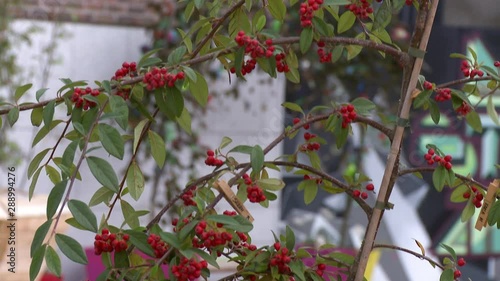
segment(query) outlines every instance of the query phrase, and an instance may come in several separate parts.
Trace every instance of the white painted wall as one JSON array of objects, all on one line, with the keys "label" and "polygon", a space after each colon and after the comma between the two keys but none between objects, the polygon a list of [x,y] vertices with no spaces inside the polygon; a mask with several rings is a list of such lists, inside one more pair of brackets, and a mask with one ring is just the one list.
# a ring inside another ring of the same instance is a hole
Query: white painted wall
[{"label": "white painted wall", "polygon": [[[56,91],[63,85],[57,78],[70,78],[74,80],[86,80],[91,81],[109,79],[123,61],[137,61],[140,57],[140,47],[149,42],[149,37],[143,29],[79,24],[64,24],[62,28],[66,29],[72,36],[58,42],[56,56],[62,63],[53,66],[50,77],[46,82],[46,87],[51,89],[45,94],[44,99],[54,98]],[[280,106],[284,98],[284,78],[282,77],[271,83],[265,82],[257,75],[250,75],[247,82],[240,85],[240,93],[247,98],[251,98],[252,103],[248,110],[244,110],[241,100],[226,98],[215,99],[210,102],[208,113],[206,117],[207,124],[211,124],[210,130],[201,133],[203,143],[211,147],[217,147],[223,135],[231,137],[235,144],[259,144],[264,147],[283,130],[283,111]],[[21,30],[33,24],[42,27],[45,31],[33,37],[33,46],[16,49],[22,68],[34,70],[34,75],[30,81],[35,83],[26,100],[33,101],[35,92],[42,84],[40,80],[40,56],[42,48],[47,45],[53,24],[45,22],[37,22],[18,20],[13,23],[14,27]],[[252,214],[256,219],[253,233],[254,243],[259,245],[273,241],[271,231],[277,229],[279,213],[278,204],[271,204],[268,210],[258,206],[248,206]],[[54,131],[31,151],[30,146],[35,133],[31,125],[29,112],[23,112],[11,133],[22,148],[33,156],[44,148],[51,147],[57,140],[57,135]],[[85,202],[89,201],[93,193],[100,185],[95,181],[85,165],[83,165],[82,177],[86,179],[84,185],[80,182],[76,183],[71,197]],[[64,277],[66,281],[76,281],[85,280],[84,267],[69,261],[61,255],[63,261]],[[93,234],[72,229],[67,234],[75,238],[87,247],[93,247]],[[41,174],[36,193],[48,193],[53,185]],[[147,209],[149,195],[147,187],[145,193],[140,201],[135,205],[136,209]],[[25,161],[21,166],[17,167],[19,178],[25,177],[29,161]],[[98,218],[108,210],[104,205],[94,208]],[[281,147],[277,146],[267,159],[273,159],[280,155]],[[118,172],[124,164],[109,158]],[[112,216],[111,223],[117,225],[122,223],[119,216]],[[228,83],[225,79],[216,84],[218,90]],[[24,179],[23,186],[26,190],[30,182]],[[228,209],[227,205],[217,207],[221,210]],[[211,170],[202,167],[202,174]],[[59,116],[63,117],[65,112],[58,112]],[[253,87],[254,91],[247,91],[248,87]],[[102,152],[99,157],[107,157]]]}]

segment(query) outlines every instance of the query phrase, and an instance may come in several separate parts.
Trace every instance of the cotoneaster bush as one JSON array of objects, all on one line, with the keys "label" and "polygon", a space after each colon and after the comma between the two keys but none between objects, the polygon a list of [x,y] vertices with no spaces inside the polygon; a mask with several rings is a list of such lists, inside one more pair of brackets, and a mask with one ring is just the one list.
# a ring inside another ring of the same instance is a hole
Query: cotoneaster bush
[{"label": "cotoneaster bush", "polygon": [[[439,123],[441,106],[450,102],[458,118],[464,118],[473,130],[480,132],[483,126],[469,98],[474,95],[491,102],[499,87],[499,62],[480,62],[471,48],[469,55],[451,54],[463,61],[461,68],[465,78],[437,85],[425,79],[420,73],[438,1],[408,0],[311,0],[302,2],[274,0],[208,1],[187,0],[183,17],[191,24],[191,29],[182,31],[179,45],[163,60],[155,56],[158,49],[151,50],[137,62],[124,62],[109,80],[98,81],[94,87],[83,80],[61,79],[64,84],[57,92],[45,89],[37,90],[34,101],[20,104],[19,99],[31,89],[31,83],[18,88],[12,101],[1,104],[0,113],[11,127],[15,124],[20,114],[30,112],[33,126],[40,128],[33,141],[33,147],[57,127],[63,127],[59,142],[38,152],[29,165],[28,176],[32,181],[29,191],[31,197],[42,172],[47,173],[54,186],[47,201],[47,221],[38,228],[31,246],[31,281],[37,276],[44,260],[53,274],[61,275],[61,260],[50,244],[54,239],[61,252],[74,262],[85,264],[87,260],[79,241],[55,231],[64,207],[68,207],[73,217],[66,221],[73,227],[95,233],[94,252],[101,256],[106,268],[98,280],[181,280],[210,279],[210,266],[217,268],[219,258],[223,257],[235,265],[236,271],[224,280],[336,280],[340,278],[363,281],[369,254],[375,246],[401,250],[398,246],[374,244],[382,214],[393,207],[389,200],[396,177],[410,173],[431,172],[437,192],[447,187],[454,189],[452,200],[466,202],[461,220],[469,220],[476,209],[484,206],[486,186],[471,178],[454,172],[451,157],[432,143],[423,157],[429,166],[404,168],[398,164],[402,138],[409,123],[411,108],[428,110],[434,122]],[[377,105],[365,98],[357,98],[348,103],[334,101],[306,112],[297,104],[287,102],[282,105],[297,116],[267,147],[232,144],[231,139],[221,136],[221,146],[206,151],[204,163],[214,171],[185,183],[185,188],[162,206],[147,225],[140,224],[139,218],[148,212],[134,209],[134,201],[141,197],[145,184],[142,168],[136,157],[147,145],[152,157],[160,168],[165,165],[166,152],[165,140],[152,126],[156,119],[167,118],[191,134],[191,113],[184,104],[187,97],[205,107],[209,94],[208,83],[196,66],[204,62],[217,61],[233,80],[243,80],[247,74],[258,69],[273,77],[284,75],[291,82],[298,83],[300,60],[309,52],[317,52],[317,63],[327,64],[342,59],[349,62],[362,52],[378,52],[381,57],[392,57],[401,67],[402,79],[399,109],[394,122],[380,122],[392,118],[374,118]],[[296,248],[294,233],[290,227],[271,244],[258,247],[251,241],[252,218],[240,210],[242,204],[259,204],[264,208],[277,197],[285,182],[268,176],[268,171],[283,169],[303,175],[303,181],[298,185],[307,204],[312,202],[320,188],[332,193],[351,197],[366,214],[368,221],[362,245],[354,257],[334,250],[326,254],[312,254],[304,248]],[[353,122],[377,129],[391,141],[391,147],[382,183],[376,183],[359,171],[352,177],[338,179],[324,172],[317,151],[322,146],[343,147],[352,131]],[[386,29],[391,21],[403,9],[417,9],[414,31],[407,48],[402,49],[394,43]],[[402,250],[442,269],[441,281],[461,278],[460,268],[466,264],[449,246],[441,245],[451,254],[441,262],[409,249]],[[290,10],[299,13],[301,27],[294,36],[281,36],[268,30],[268,19],[283,21]],[[86,166],[102,187],[88,187],[95,194],[88,204],[71,195],[76,180],[86,181],[78,172]],[[300,129],[306,129],[295,153],[274,160],[266,159],[266,154],[286,138],[295,138]],[[213,209],[223,198],[223,188],[226,182],[236,195],[235,208],[219,214]],[[169,229],[160,226],[159,221],[177,202],[183,206]],[[117,171],[106,158],[93,156],[95,149],[104,150],[109,155],[126,163],[126,171]],[[488,224],[500,226],[500,203],[490,202]],[[335,143],[328,143],[310,130],[312,123],[320,123],[323,130],[335,136]],[[122,225],[111,225],[109,219],[118,203],[122,207]],[[95,214],[89,207],[104,203],[109,209],[106,214]],[[140,122],[128,123],[131,108],[140,113]],[[65,109],[66,119],[54,119],[55,108]],[[488,81],[488,91],[484,92],[475,87],[479,81]],[[244,154],[249,161],[241,163],[234,159],[235,154]],[[145,99],[155,100],[153,110],[142,104]],[[298,162],[298,154],[308,156],[310,164]],[[499,121],[494,108],[488,112],[495,123]],[[314,258],[314,264],[306,267],[303,258]],[[373,195],[377,200],[373,206],[364,200]],[[132,146],[132,154],[124,154],[127,142]],[[342,37],[346,33],[357,34],[352,37]],[[391,212],[399,212],[395,205]]]}]

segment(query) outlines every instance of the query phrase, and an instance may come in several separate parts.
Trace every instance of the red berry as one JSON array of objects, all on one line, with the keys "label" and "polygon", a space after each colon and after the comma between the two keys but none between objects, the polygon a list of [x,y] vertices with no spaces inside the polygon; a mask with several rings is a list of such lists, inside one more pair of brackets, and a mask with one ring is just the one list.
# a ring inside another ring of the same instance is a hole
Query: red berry
[{"label": "red berry", "polygon": [[366,189],[369,191],[373,191],[374,189],[374,185],[371,183],[366,185]]},{"label": "red berry", "polygon": [[449,155],[446,155],[444,158],[444,159],[446,162],[450,162],[452,159],[453,158]]},{"label": "red berry", "polygon": [[500,61],[495,61],[494,64],[495,67],[500,67]]},{"label": "red berry", "polygon": [[361,194],[361,198],[365,200],[366,199],[368,198],[368,194],[366,192],[362,192]]},{"label": "red berry", "polygon": [[465,259],[464,258],[460,258],[457,262],[457,265],[460,266],[460,267],[465,265],[466,263]]},{"label": "red berry", "polygon": [[467,199],[470,198],[471,194],[469,191],[463,193],[463,198]]},{"label": "red berry", "polygon": [[454,271],[454,278],[456,279],[460,277],[461,275],[461,271],[457,269],[457,270]]},{"label": "red berry", "polygon": [[428,148],[428,154],[432,155],[436,154],[435,153],[434,149],[430,148],[429,150]]},{"label": "red berry", "polygon": [[361,193],[359,190],[354,190],[353,193],[354,198],[355,197],[359,197]]},{"label": "red berry", "polygon": [[276,251],[279,251],[281,248],[281,244],[279,242],[275,242],[274,245],[274,249],[275,247]]}]

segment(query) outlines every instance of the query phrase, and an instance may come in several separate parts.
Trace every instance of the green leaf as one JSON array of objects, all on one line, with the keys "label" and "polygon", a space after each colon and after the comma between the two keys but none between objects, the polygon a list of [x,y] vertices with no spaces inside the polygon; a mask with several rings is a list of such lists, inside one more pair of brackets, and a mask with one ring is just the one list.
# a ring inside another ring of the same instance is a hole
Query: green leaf
[{"label": "green leaf", "polygon": [[127,173],[126,183],[129,190],[129,192],[132,198],[137,201],[140,197],[144,190],[144,177],[139,167],[135,161],[133,161]]},{"label": "green leaf", "polygon": [[69,169],[72,165],[74,160],[74,158],[79,141],[78,139],[73,141],[66,147],[66,148],[63,153],[62,160],[61,164]]},{"label": "green leaf", "polygon": [[29,194],[28,192],[29,197],[30,201],[33,195],[36,184],[38,180],[38,178],[42,169],[42,167],[41,167],[37,169],[33,176],[33,178],[29,188]]},{"label": "green leaf", "polygon": [[20,98],[32,87],[32,86],[31,82],[30,84],[26,84],[17,88],[14,95],[16,104]]},{"label": "green leaf", "polygon": [[340,34],[348,30],[354,25],[356,18],[356,16],[350,11],[346,11],[341,15],[339,20],[338,22],[337,33]]},{"label": "green leaf", "polygon": [[261,168],[262,169],[264,162],[264,153],[262,149],[259,145],[255,145],[252,150],[250,157],[251,164],[253,172],[256,173],[260,172]]},{"label": "green leaf", "polygon": [[314,16],[312,20],[313,25],[316,31],[317,30],[321,36],[332,36],[333,32],[333,27],[330,25],[326,24],[324,20],[316,16]]},{"label": "green leaf", "polygon": [[266,190],[277,191],[278,191],[284,188],[285,187],[285,183],[284,181],[280,179],[269,178],[267,179],[258,179],[256,182],[258,186]]},{"label": "green leaf", "polygon": [[41,107],[37,107],[39,108],[34,108],[31,113],[31,122],[33,126],[38,127],[39,127],[42,121],[43,117],[43,108]]},{"label": "green leaf", "polygon": [[491,95],[488,97],[486,109],[487,107],[487,113],[492,121],[498,126],[500,126],[500,124],[499,117],[492,99],[494,97]]},{"label": "green leaf", "polygon": [[284,1],[280,0],[269,0],[268,3],[268,9],[271,14],[273,17],[274,18],[280,21],[283,21],[286,15],[286,7]]},{"label": "green leaf", "polygon": [[413,101],[413,106],[416,110],[417,109],[423,106],[429,102],[429,99],[433,92],[434,91],[429,90],[425,90],[421,92],[420,92]]},{"label": "green leaf", "polygon": [[110,164],[105,160],[94,156],[90,156],[86,158],[86,160],[91,172],[96,179],[104,186],[116,193],[119,191],[119,186],[118,179],[114,170]]},{"label": "green leaf", "polygon": [[442,166],[440,165],[436,167],[433,173],[433,183],[437,191],[440,192],[443,190],[445,182],[445,178],[446,168]]},{"label": "green leaf", "polygon": [[439,108],[437,104],[434,100],[429,100],[430,110],[431,117],[434,123],[437,124],[439,123],[440,119],[440,112]]},{"label": "green leaf", "polygon": [[472,200],[469,200],[462,212],[461,215],[461,221],[464,222],[468,221],[474,214],[475,210],[475,206],[472,204]]},{"label": "green leaf", "polygon": [[81,225],[87,230],[94,232],[97,232],[98,228],[97,224],[97,220],[94,214],[87,204],[81,201],[73,199],[73,200],[68,201],[68,207],[73,216],[77,222]]},{"label": "green leaf", "polygon": [[479,116],[477,112],[475,111],[470,111],[466,116],[466,121],[469,126],[475,131],[479,133],[483,132],[482,131],[482,124]]},{"label": "green leaf", "polygon": [[[111,113],[112,112],[118,115],[114,118],[115,120],[121,128],[125,130],[127,128],[128,124],[129,109],[126,102],[120,97],[115,95],[111,95],[110,97],[109,95],[109,101],[111,109]],[[135,88],[139,85],[137,85],[133,87]]]},{"label": "green leaf", "polygon": [[28,179],[32,178],[31,177],[38,168],[41,162],[48,152],[49,150],[50,152],[51,148],[48,148],[40,152],[33,158],[28,167]]},{"label": "green leaf", "polygon": [[232,143],[232,139],[226,136],[225,135],[222,139],[220,144],[218,148],[220,150],[224,148],[231,143]]},{"label": "green leaf", "polygon": [[41,266],[43,262],[46,248],[47,245],[44,244],[35,251],[32,258],[29,271],[30,281],[34,281],[37,276],[38,275],[41,268]]},{"label": "green leaf", "polygon": [[55,106],[55,100],[52,100],[44,107],[43,112],[43,121],[45,126],[49,127],[52,121],[54,116]]},{"label": "green leaf", "polygon": [[19,117],[19,109],[18,107],[14,107],[8,112],[7,116],[7,120],[10,126],[12,127],[17,121]]},{"label": "green leaf", "polygon": [[252,21],[252,25],[255,33],[260,31],[265,27],[266,23],[267,20],[263,10],[259,10],[253,17]]},{"label": "green leaf", "polygon": [[457,256],[455,250],[449,246],[445,244],[441,243],[440,246],[448,252],[451,256],[453,260],[457,260]]},{"label": "green leaf", "polygon": [[30,256],[32,259],[37,249],[41,247],[44,240],[50,228],[52,221],[53,220],[48,220],[38,227],[33,237],[30,250]]},{"label": "green leaf", "polygon": [[143,130],[149,120],[147,119],[143,119],[138,123],[134,129],[134,137],[133,150],[133,154],[135,154],[140,140],[142,135]]},{"label": "green leaf", "polygon": [[166,146],[164,141],[162,137],[160,136],[155,132],[151,130],[148,130],[148,138],[151,148],[151,153],[155,161],[160,168],[162,168],[165,162],[166,156]]},{"label": "green leaf", "polygon": [[236,230],[242,232],[248,232],[252,230],[253,226],[247,219],[240,216],[212,215],[208,215],[206,218],[207,220],[215,222],[224,224],[224,228],[229,229]]},{"label": "green leaf", "polygon": [[48,89],[49,88],[44,88],[37,90],[36,94],[36,98],[37,102],[40,102],[40,99],[45,93]]},{"label": "green leaf", "polygon": [[182,112],[184,108],[184,100],[181,92],[176,88],[168,88],[167,87],[165,96],[164,96],[168,110],[169,113],[173,113],[174,116],[177,117],[181,116]]},{"label": "green leaf", "polygon": [[128,230],[124,230],[123,232],[129,235],[130,239],[128,240],[142,252],[152,257],[155,257],[154,251],[151,247],[147,242],[148,235],[145,233],[141,231]]},{"label": "green leaf", "polygon": [[123,215],[126,223],[133,229],[139,227],[140,225],[139,221],[138,216],[134,208],[129,203],[124,200],[121,200],[120,202]]},{"label": "green leaf", "polygon": [[295,235],[292,229],[287,225],[286,228],[286,244],[285,242],[286,248],[290,249],[294,249],[295,245]]},{"label": "green leaf", "polygon": [[105,187],[101,187],[95,192],[89,202],[89,207],[91,207],[99,204],[104,202],[107,205],[115,193],[107,188]]},{"label": "green leaf", "polygon": [[99,123],[98,128],[99,138],[105,150],[110,154],[121,160],[123,159],[124,153],[124,142],[118,130],[113,127],[109,125],[104,123]]},{"label": "green leaf", "polygon": [[456,203],[460,203],[468,200],[468,199],[463,197],[463,195],[465,192],[469,192],[470,194],[470,188],[465,185],[461,185],[455,188],[450,196],[450,201]]},{"label": "green leaf", "polygon": [[88,262],[87,257],[81,245],[74,239],[66,235],[57,233],[55,236],[55,240],[57,245],[61,251],[67,257],[74,262],[86,265]]},{"label": "green leaf", "polygon": [[367,115],[370,111],[375,109],[377,107],[376,106],[373,102],[366,98],[361,98],[361,97],[353,100],[351,103],[355,108],[355,111],[359,114],[363,115]]},{"label": "green leaf", "polygon": [[190,135],[192,134],[191,124],[192,124],[191,120],[191,116],[189,112],[186,107],[184,107],[180,116],[176,118],[176,122],[180,125],[183,130]]},{"label": "green leaf", "polygon": [[450,58],[457,58],[469,61],[468,57],[462,54],[458,53],[451,53],[450,56]]},{"label": "green leaf", "polygon": [[164,50],[164,48],[157,48],[150,51],[143,55],[139,62],[138,61],[137,68],[139,69],[143,67],[144,67],[145,60],[152,56],[154,54],[160,51],[160,50]]},{"label": "green leaf", "polygon": [[207,83],[204,77],[204,76],[197,72],[194,80],[190,78],[189,89],[195,99],[198,103],[200,105],[204,107],[205,107],[208,101],[209,92]]},{"label": "green leaf", "polygon": [[301,52],[304,54],[305,53],[308,51],[312,43],[313,39],[313,31],[311,27],[307,28],[305,28],[301,31],[299,44]]},{"label": "green leaf", "polygon": [[305,114],[301,107],[298,105],[294,103],[289,102],[285,102],[281,105],[284,107],[290,110],[302,113],[304,116]]},{"label": "green leaf", "polygon": [[67,183],[67,179],[56,184],[55,185],[52,189],[48,197],[47,201],[46,212],[47,220],[51,220],[54,215],[59,207],[60,204],[66,189]]},{"label": "green leaf", "polygon": [[454,275],[454,270],[450,268],[448,268],[444,270],[440,276],[440,281],[451,281],[455,280]]},{"label": "green leaf", "polygon": [[487,221],[490,226],[497,224],[497,228],[500,228],[500,200],[497,200],[490,209],[489,212],[488,216]]},{"label": "green leaf", "polygon": [[58,277],[62,276],[61,275],[61,261],[56,251],[49,245],[46,249],[45,254],[45,260],[48,268],[50,272]]},{"label": "green leaf", "polygon": [[159,234],[162,240],[163,240],[169,245],[177,249],[178,249],[181,247],[181,243],[176,235],[172,233],[168,232],[163,232],[163,231]]},{"label": "green leaf", "polygon": [[311,180],[307,180],[309,181],[313,183],[314,184],[308,184],[307,188],[304,189],[304,201],[306,205],[310,204],[316,197],[318,191],[318,187],[315,181]]},{"label": "green leaf", "polygon": [[186,54],[187,50],[186,46],[179,46],[169,54],[168,58],[168,62],[172,64],[178,64],[182,59],[185,54]]},{"label": "green leaf", "polygon": [[233,152],[246,154],[250,155],[252,152],[253,148],[252,146],[244,145],[240,145],[236,146],[230,150],[229,149],[228,154]]},{"label": "green leaf", "polygon": [[41,128],[34,138],[32,143],[32,147],[33,147],[40,141],[54,128],[63,121],[61,120],[55,120],[51,123],[50,127],[45,126]]}]

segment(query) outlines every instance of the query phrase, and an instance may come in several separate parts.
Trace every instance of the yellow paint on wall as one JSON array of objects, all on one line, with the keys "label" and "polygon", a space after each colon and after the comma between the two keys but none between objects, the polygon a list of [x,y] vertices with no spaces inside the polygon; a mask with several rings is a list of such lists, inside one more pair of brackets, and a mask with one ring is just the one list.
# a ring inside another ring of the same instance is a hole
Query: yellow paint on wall
[{"label": "yellow paint on wall", "polygon": [[365,277],[367,280],[371,280],[373,271],[375,267],[378,263],[380,259],[381,253],[381,251],[377,249],[376,249],[372,251],[370,255],[365,273]]}]

